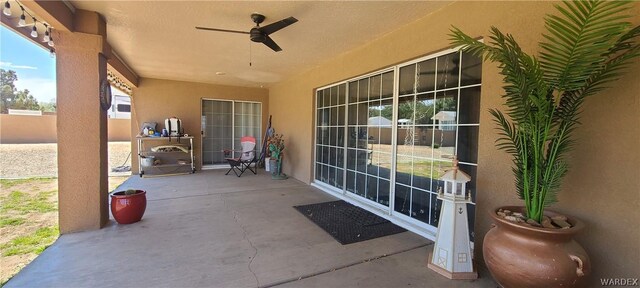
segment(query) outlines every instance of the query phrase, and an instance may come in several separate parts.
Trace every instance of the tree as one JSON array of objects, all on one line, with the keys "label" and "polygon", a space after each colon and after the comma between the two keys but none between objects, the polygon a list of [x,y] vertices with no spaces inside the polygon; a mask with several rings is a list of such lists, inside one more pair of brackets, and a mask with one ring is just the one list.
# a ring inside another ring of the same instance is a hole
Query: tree
[{"label": "tree", "polygon": [[15,71],[9,70],[0,69],[0,85],[1,89],[0,94],[0,113],[7,113],[9,107],[13,102],[15,97],[16,91],[15,87],[14,82],[17,81],[17,76]]},{"label": "tree", "polygon": [[384,107],[380,112],[382,117],[383,117],[390,120],[394,118],[392,118],[393,111],[393,107],[389,105],[385,106]]},{"label": "tree", "polygon": [[[445,98],[440,98],[436,101],[428,100],[430,101],[416,101],[414,106],[414,101],[404,101],[398,104],[398,120],[403,119],[408,119],[412,121],[412,123],[419,124],[433,124],[433,120],[431,119],[434,115],[434,111],[456,111],[456,102],[454,98],[450,97],[443,97]],[[374,107],[369,108],[373,115],[372,111],[377,113],[378,109],[381,116],[389,120],[393,119],[393,106],[388,105],[381,109]],[[435,106],[430,104],[435,102]]]},{"label": "tree", "polygon": [[44,102],[40,103],[40,110],[44,112],[56,112],[57,103],[56,102],[56,98],[52,98],[49,102]]},{"label": "tree", "polygon": [[37,100],[34,96],[30,94],[28,89],[25,89],[21,91],[17,91],[14,103],[9,107],[8,108],[16,109],[29,110],[40,110],[40,106]]},{"label": "tree", "polygon": [[[568,170],[569,153],[575,145],[573,133],[580,123],[581,108],[586,98],[596,95],[611,85],[635,59],[640,57],[640,26],[635,26],[626,20],[632,17],[630,1],[568,1],[555,6],[559,13],[546,16],[544,39],[539,45],[539,56],[531,55],[523,51],[513,35],[504,33],[493,26],[486,42],[480,42],[454,27],[451,34],[454,46],[462,45],[464,50],[498,64],[503,81],[505,111],[493,109],[489,111],[498,127],[499,134],[496,146],[512,156],[516,188],[519,197],[524,200],[528,217],[540,223],[543,218],[545,208],[557,201],[556,195],[560,190],[561,182]],[[633,96],[629,95],[604,95],[600,96]]]},{"label": "tree", "polygon": [[1,90],[0,101],[0,113],[8,113],[8,109],[40,110],[41,108],[34,96],[30,94],[28,89],[18,91],[15,86],[14,82],[18,80],[16,72],[12,70],[8,70],[0,69]]}]

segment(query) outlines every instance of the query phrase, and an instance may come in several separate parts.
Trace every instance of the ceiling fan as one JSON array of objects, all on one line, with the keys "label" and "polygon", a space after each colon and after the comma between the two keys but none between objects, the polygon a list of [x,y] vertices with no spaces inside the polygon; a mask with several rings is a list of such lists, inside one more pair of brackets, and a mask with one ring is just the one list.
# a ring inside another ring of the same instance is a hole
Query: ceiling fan
[{"label": "ceiling fan", "polygon": [[267,46],[276,52],[283,50],[268,36],[298,21],[296,18],[292,17],[287,18],[270,24],[262,27],[260,27],[260,23],[264,21],[266,17],[260,14],[254,13],[251,14],[251,18],[256,25],[256,26],[249,31],[250,32],[233,30],[202,27],[197,26],[194,28],[201,30],[215,31],[224,32],[244,34],[249,34],[251,41],[265,44]]}]

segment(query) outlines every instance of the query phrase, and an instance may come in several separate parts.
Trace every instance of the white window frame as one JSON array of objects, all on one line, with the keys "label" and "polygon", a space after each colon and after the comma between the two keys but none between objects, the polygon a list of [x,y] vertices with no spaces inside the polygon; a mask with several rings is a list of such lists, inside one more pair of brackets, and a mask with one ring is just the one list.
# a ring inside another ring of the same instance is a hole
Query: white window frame
[{"label": "white window frame", "polygon": [[[232,126],[231,136],[232,142],[230,147],[233,154],[235,151],[235,143],[233,143],[233,139],[235,139],[235,103],[238,102],[245,103],[260,104],[259,115],[259,130],[262,134],[263,110],[263,103],[259,101],[237,100],[230,99],[208,98],[201,98],[200,111],[200,117],[202,117],[204,101],[220,101],[231,102],[231,128]],[[221,169],[229,168],[229,164],[204,164],[204,134],[203,127],[201,122],[201,132],[200,143],[201,151],[200,156],[202,160],[202,170]],[[262,141],[266,141],[260,136],[261,143],[256,143],[256,149],[262,149]],[[257,156],[259,157],[259,153]]]},{"label": "white window frame", "polygon": [[[437,227],[395,211],[395,191],[397,163],[397,138],[398,128],[406,128],[398,123],[398,116],[399,94],[398,87],[401,67],[425,61],[459,51],[461,47],[447,49],[369,73],[320,87],[314,89],[314,108],[313,173],[311,185],[338,198],[365,209],[423,237],[434,240],[437,231]],[[377,75],[381,75],[390,71],[394,72],[393,91],[393,111],[391,143],[392,147],[391,156],[392,161],[390,177],[389,198],[389,205],[386,206],[353,193],[347,192],[346,186],[347,168],[349,104],[361,103],[359,102],[349,103],[349,83]],[[344,167],[335,167],[343,170],[343,186],[342,190],[316,179],[317,167],[317,136],[318,121],[317,92],[329,88],[346,84],[345,107],[344,142],[343,146],[344,150]],[[461,86],[462,76],[461,78],[462,58],[460,64],[458,68],[458,85],[453,88],[435,89],[428,93],[435,93],[451,90],[458,90],[458,103],[460,103],[460,95],[459,91],[466,88],[481,87],[483,83]],[[469,124],[460,124],[450,125],[438,122],[432,126],[439,126],[443,125],[456,127],[455,145],[454,152],[458,149],[458,127],[479,127],[479,123]],[[461,162],[458,163],[478,167],[477,163]],[[456,115],[460,115],[460,106],[457,105]],[[411,123],[411,127],[416,127],[415,123]],[[475,206],[475,202],[470,204]]]}]

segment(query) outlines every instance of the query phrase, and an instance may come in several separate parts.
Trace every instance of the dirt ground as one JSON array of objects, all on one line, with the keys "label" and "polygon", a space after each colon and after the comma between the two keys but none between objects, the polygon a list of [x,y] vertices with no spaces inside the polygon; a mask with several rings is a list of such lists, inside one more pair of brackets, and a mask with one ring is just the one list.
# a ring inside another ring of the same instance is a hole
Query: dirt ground
[{"label": "dirt ground", "polygon": [[[17,225],[7,225],[0,228],[0,246],[22,236],[32,235],[39,229],[49,227],[58,227],[58,215],[57,208],[58,204],[57,182],[56,178],[48,179],[30,179],[18,184],[7,187],[0,187],[0,199],[6,199],[12,191],[21,191],[32,197],[44,192],[48,195],[46,201],[55,207],[55,211],[39,212],[23,212],[5,209],[0,209],[1,218],[16,218],[25,219],[24,223]],[[46,144],[0,144],[0,178],[6,179],[44,177],[57,177],[57,143],[48,143]],[[6,256],[0,250],[0,283],[4,282],[37,257],[36,253],[25,253],[16,255]],[[131,159],[126,159],[130,151],[130,142],[109,142],[109,169],[122,165],[131,165]],[[112,191],[129,177],[131,172],[109,172],[109,191]]]},{"label": "dirt ground", "polygon": [[[45,143],[43,144],[0,144],[0,178],[50,177],[57,177],[57,143]],[[114,167],[122,165],[131,165],[131,157],[124,163],[131,150],[130,142],[109,142],[109,171]],[[109,172],[109,176],[121,176],[130,175],[130,172]]]},{"label": "dirt ground", "polygon": [[[19,225],[8,225],[0,228],[0,246],[18,237],[22,236],[31,235],[40,228],[51,227],[57,227],[58,223],[58,217],[57,206],[58,202],[57,183],[57,179],[53,178],[49,179],[31,179],[24,183],[17,184],[10,187],[0,187],[0,199],[5,199],[13,191],[22,191],[33,197],[43,192],[53,192],[47,197],[46,202],[54,206],[56,210],[42,213],[36,212],[21,213],[20,211],[0,211],[0,218],[20,218],[25,219],[25,222]],[[4,283],[39,255],[35,253],[30,253],[7,256],[2,255],[3,251],[0,250],[0,283]],[[109,191],[112,191],[126,180],[129,176],[111,176],[109,179]]]},{"label": "dirt ground", "polygon": [[[0,245],[3,245],[18,237],[32,234],[40,228],[49,227],[56,227],[58,224],[58,215],[57,211],[52,211],[43,213],[31,212],[26,214],[19,211],[3,211],[2,216],[7,217],[26,219],[24,223],[20,225],[8,225],[0,228]],[[23,191],[31,197],[37,196],[39,192],[57,191],[57,179],[45,179],[43,180],[31,181],[0,189],[0,196],[3,200],[13,191]],[[8,279],[37,257],[37,254],[31,253],[7,256],[2,255],[4,251],[0,255],[0,283]],[[53,204],[57,209],[57,193],[53,193],[47,198],[47,202]]]}]

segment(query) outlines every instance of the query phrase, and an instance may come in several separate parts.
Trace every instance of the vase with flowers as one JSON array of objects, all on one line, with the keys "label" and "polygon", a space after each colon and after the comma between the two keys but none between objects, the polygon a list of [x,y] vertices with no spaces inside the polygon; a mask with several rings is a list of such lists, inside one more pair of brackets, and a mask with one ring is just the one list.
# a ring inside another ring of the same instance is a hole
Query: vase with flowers
[{"label": "vase with flowers", "polygon": [[272,179],[282,180],[288,178],[286,174],[282,173],[282,159],[283,157],[282,152],[285,148],[284,140],[282,134],[275,133],[272,137],[270,137],[268,141],[268,145],[271,157],[272,164],[270,164],[271,168],[272,175]]}]

